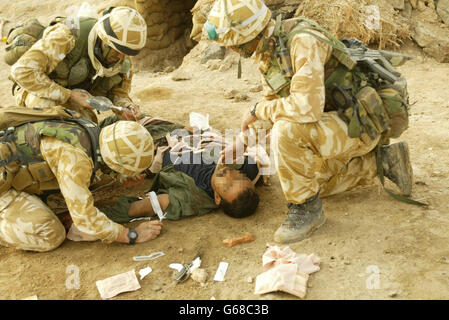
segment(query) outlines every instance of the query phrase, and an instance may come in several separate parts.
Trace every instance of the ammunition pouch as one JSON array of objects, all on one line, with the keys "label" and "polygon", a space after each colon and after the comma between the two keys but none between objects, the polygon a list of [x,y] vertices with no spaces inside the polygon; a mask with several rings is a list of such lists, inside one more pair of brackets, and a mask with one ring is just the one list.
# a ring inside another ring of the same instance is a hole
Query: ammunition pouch
[{"label": "ammunition pouch", "polygon": [[0,193],[6,191],[12,187],[18,191],[25,191],[34,194],[40,194],[45,191],[58,189],[58,183],[53,173],[45,161],[24,164],[22,157],[18,154],[18,150],[12,142],[1,141],[0,146],[0,159],[2,163],[0,167]]},{"label": "ammunition pouch", "polygon": [[[12,184],[13,178],[15,174],[18,170],[18,165],[17,161],[12,161],[8,163],[5,161],[5,165],[0,166],[0,193],[9,190]],[[17,150],[14,144],[10,142],[0,143],[0,159],[11,159],[16,153],[17,155]]]}]

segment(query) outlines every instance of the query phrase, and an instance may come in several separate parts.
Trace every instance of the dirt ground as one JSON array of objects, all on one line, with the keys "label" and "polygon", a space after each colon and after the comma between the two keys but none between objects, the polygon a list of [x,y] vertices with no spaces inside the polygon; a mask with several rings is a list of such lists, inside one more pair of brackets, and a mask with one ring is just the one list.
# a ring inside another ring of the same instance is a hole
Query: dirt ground
[{"label": "dirt ground", "polygon": [[[415,178],[413,198],[431,204],[427,209],[398,202],[383,192],[379,184],[361,188],[323,199],[323,204],[327,222],[308,239],[289,246],[298,253],[316,253],[321,259],[321,270],[310,276],[306,299],[449,299],[449,187],[449,64],[441,64],[424,56],[413,45],[403,46],[402,51],[417,57],[399,68],[408,80],[411,105],[410,127],[401,138],[409,143]],[[67,240],[56,250],[46,253],[24,252],[0,246],[0,299],[21,299],[35,295],[40,299],[101,299],[94,282],[117,274],[150,266],[154,271],[140,282],[140,290],[119,295],[112,299],[149,299],[154,300],[265,299],[285,300],[299,298],[282,292],[259,295],[254,294],[255,277],[262,272],[262,256],[268,243],[274,244],[273,233],[286,217],[287,207],[277,177],[273,176],[271,186],[259,186],[261,202],[255,215],[241,220],[231,219],[219,210],[201,217],[195,217],[177,221],[164,221],[163,233],[155,240],[133,246],[118,244],[105,245],[99,242],[74,242]],[[211,126],[222,131],[239,127],[242,112],[261,97],[261,92],[250,91],[260,84],[257,70],[250,60],[243,60],[243,77],[237,80],[237,66],[225,71],[209,70],[198,62],[200,53],[193,49],[180,68],[170,73],[139,70],[135,76],[132,95],[147,113],[177,122],[187,123],[191,111],[209,113]],[[177,285],[168,266],[172,263],[189,262],[198,250],[202,251],[202,266],[210,275],[204,286],[192,279]],[[0,93],[2,106],[12,105],[11,84],[7,79],[9,67],[0,61]],[[223,239],[242,235],[252,232],[256,241],[229,248],[222,244]],[[12,17],[26,1],[16,1],[11,4],[0,3],[0,15]],[[212,280],[221,261],[229,262],[229,267],[224,282],[216,282]],[[162,250],[166,255],[149,262],[133,262],[132,256],[145,255]],[[80,276],[79,289],[68,289],[66,283],[73,274],[71,266],[76,266]],[[235,102],[224,97],[229,90],[236,90],[249,96],[246,101]],[[33,8],[34,12],[42,16],[68,6],[69,2],[50,10],[45,6]],[[173,81],[174,75],[181,76],[187,80]],[[373,277],[380,281],[371,287]]]}]

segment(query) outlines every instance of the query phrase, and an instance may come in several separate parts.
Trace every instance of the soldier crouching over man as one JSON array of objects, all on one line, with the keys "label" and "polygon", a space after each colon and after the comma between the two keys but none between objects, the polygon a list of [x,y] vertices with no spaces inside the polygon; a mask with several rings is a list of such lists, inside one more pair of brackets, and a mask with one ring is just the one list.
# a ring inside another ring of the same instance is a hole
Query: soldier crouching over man
[{"label": "soldier crouching over man", "polygon": [[[7,51],[8,56],[7,63],[12,64],[10,78],[14,83],[13,91],[17,106],[32,108],[43,108],[59,105],[76,110],[84,117],[96,122],[96,116],[92,108],[87,101],[88,96],[76,89],[84,89],[94,96],[102,96],[107,97],[116,105],[127,109],[122,118],[126,120],[131,120],[134,112],[138,110],[138,106],[133,103],[129,96],[133,74],[130,56],[136,56],[145,45],[147,36],[147,27],[144,19],[136,10],[126,7],[111,7],[103,12],[103,16],[99,19],[87,17],[73,18],[58,18],[45,28],[41,26],[41,38],[25,51],[12,48],[18,42],[8,38],[11,47]],[[39,23],[35,20],[32,24],[14,29],[10,33],[10,38],[20,39],[21,33],[28,29],[39,30]],[[27,48],[21,44],[22,48]]]},{"label": "soldier crouching over man", "polygon": [[66,239],[66,230],[58,218],[52,211],[38,196],[52,190],[60,190],[74,224],[81,232],[107,243],[117,242],[126,243],[144,242],[155,238],[160,234],[162,226],[161,221],[150,221],[142,223],[133,230],[112,221],[94,205],[94,201],[89,187],[98,168],[103,172],[112,172],[127,178],[133,177],[141,173],[151,165],[154,157],[154,145],[151,135],[144,127],[133,121],[119,121],[102,129],[86,119],[74,119],[73,121],[63,120],[51,120],[26,123],[7,130],[2,133],[0,148],[2,177],[0,185],[0,245],[31,251],[48,251],[56,248]]}]

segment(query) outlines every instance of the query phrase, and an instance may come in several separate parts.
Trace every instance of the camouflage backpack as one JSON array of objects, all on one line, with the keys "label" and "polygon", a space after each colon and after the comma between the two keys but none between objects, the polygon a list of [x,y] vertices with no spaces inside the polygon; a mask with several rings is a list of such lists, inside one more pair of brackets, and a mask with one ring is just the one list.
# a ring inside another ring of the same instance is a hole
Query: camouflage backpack
[{"label": "camouflage backpack", "polygon": [[[352,39],[340,41],[323,28],[311,20],[304,18],[295,18],[282,21],[278,15],[274,32],[276,43],[271,65],[265,74],[266,83],[281,97],[289,96],[291,78],[293,74],[290,55],[290,45],[294,36],[301,33],[309,34],[317,39],[330,45],[333,49],[333,53],[325,68],[326,111],[335,110],[348,125],[348,135],[353,138],[358,137],[365,133],[373,139],[381,133],[383,143],[388,143],[389,138],[397,138],[408,128],[408,97],[406,81],[392,66],[398,66],[410,58],[399,54],[381,50],[370,50],[357,39]],[[326,38],[318,34],[324,34]]]},{"label": "camouflage backpack", "polygon": [[76,117],[72,111],[58,106],[45,109],[30,109],[19,107],[0,108],[0,193],[13,187],[18,191],[24,191],[34,194],[40,194],[49,190],[55,190],[59,188],[56,178],[40,153],[40,142],[41,136],[51,136],[61,140],[81,149],[91,156],[94,164],[94,172],[99,168],[100,158],[99,141],[98,143],[100,129],[96,124],[86,119]]},{"label": "camouflage backpack", "polygon": [[4,60],[8,65],[12,65],[36,42],[41,38],[45,28],[38,20],[34,18],[26,21],[15,26],[10,30],[6,39],[6,43]]}]

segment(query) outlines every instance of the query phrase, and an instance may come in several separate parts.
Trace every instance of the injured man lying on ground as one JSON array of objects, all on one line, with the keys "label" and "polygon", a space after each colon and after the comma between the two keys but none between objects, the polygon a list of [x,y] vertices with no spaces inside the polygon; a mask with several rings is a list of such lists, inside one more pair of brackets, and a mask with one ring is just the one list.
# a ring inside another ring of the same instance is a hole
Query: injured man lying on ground
[{"label": "injured man lying on ground", "polygon": [[[229,164],[222,151],[226,144],[220,134],[214,131],[200,132],[162,120],[153,118],[139,120],[152,135],[158,147],[154,162],[147,172],[147,176],[152,177],[153,181],[145,197],[121,196],[111,205],[100,207],[101,211],[113,221],[119,223],[126,223],[136,218],[158,216],[158,210],[163,210],[165,219],[176,220],[192,216],[203,215],[219,208],[223,210],[225,214],[235,218],[243,218],[251,215],[255,212],[259,202],[259,198],[255,187],[261,176],[260,164],[257,153],[245,152],[238,162]],[[154,193],[153,197],[158,197],[156,202],[150,200],[150,193]]]}]

